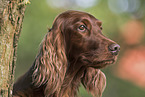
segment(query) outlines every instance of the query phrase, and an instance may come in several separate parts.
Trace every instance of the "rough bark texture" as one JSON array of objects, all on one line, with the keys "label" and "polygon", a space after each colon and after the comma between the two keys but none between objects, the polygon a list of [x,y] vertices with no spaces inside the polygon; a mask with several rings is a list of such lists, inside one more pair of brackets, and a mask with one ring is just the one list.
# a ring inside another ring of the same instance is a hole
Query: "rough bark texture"
[{"label": "rough bark texture", "polygon": [[14,79],[14,73],[15,69],[16,57],[17,45],[19,37],[21,31],[22,23],[24,16],[25,6],[22,2],[24,1],[20,0],[0,0],[0,97],[11,97],[12,95],[12,87]]}]

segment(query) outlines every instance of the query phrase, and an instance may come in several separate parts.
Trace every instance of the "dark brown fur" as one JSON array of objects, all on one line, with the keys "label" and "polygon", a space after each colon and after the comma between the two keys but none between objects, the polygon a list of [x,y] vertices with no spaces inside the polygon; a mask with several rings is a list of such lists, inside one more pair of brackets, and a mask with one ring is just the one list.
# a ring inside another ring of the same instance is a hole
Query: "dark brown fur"
[{"label": "dark brown fur", "polygon": [[14,85],[13,90],[13,96],[16,97],[77,97],[77,91],[81,83],[83,84],[87,91],[91,93],[95,97],[101,97],[102,93],[104,90],[106,84],[106,80],[105,76],[103,72],[99,69],[115,62],[117,55],[119,51],[119,45],[116,49],[109,48],[111,44],[116,44],[115,42],[105,37],[102,33],[101,21],[100,21],[91,15],[87,13],[78,11],[66,11],[58,16],[55,20],[53,24],[52,28],[47,34],[42,42],[39,53],[36,58],[32,66],[27,73],[26,73],[20,78],[18,80]]}]

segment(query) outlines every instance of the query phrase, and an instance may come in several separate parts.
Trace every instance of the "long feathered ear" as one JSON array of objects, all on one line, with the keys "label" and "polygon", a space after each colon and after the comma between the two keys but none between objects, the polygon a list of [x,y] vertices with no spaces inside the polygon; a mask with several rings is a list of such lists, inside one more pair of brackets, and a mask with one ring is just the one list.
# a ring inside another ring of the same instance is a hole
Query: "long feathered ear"
[{"label": "long feathered ear", "polygon": [[104,90],[106,86],[106,78],[104,74],[101,70],[92,68],[90,67],[89,69],[88,67],[82,79],[82,83],[88,92],[90,92],[93,96],[94,97],[101,97]]},{"label": "long feathered ear", "polygon": [[57,28],[53,29],[49,32],[47,34],[42,42],[39,54],[36,59],[34,65],[33,78],[33,82],[35,85],[35,86],[39,87],[43,85],[45,86],[44,93],[48,97],[55,92],[57,92],[56,93],[60,91],[61,85],[63,82],[67,67],[67,60],[65,52],[65,45],[64,38],[59,25],[57,25]]}]

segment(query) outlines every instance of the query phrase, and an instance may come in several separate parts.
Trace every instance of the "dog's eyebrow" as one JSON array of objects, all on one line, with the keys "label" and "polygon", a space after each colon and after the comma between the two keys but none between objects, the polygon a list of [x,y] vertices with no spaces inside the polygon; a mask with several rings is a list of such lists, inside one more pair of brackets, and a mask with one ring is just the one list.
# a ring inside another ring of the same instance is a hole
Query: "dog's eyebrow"
[{"label": "dog's eyebrow", "polygon": [[82,22],[86,24],[90,22],[89,21],[88,19],[83,19]]},{"label": "dog's eyebrow", "polygon": [[96,21],[98,22],[96,22],[98,26],[101,26],[102,24],[103,23],[99,20]]}]

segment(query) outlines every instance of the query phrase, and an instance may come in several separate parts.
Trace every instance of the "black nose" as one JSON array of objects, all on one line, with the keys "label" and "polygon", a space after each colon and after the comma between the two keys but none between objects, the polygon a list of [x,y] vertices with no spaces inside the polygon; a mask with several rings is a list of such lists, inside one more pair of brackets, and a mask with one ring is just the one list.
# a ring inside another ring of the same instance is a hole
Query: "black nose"
[{"label": "black nose", "polygon": [[109,45],[109,50],[112,54],[113,55],[117,55],[118,54],[120,50],[120,46],[117,44],[113,44]]}]

